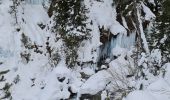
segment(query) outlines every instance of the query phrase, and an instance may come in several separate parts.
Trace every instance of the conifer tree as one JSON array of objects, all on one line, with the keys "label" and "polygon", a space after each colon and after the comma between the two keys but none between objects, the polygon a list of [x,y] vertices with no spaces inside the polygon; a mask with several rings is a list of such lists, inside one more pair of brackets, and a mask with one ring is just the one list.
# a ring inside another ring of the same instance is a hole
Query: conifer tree
[{"label": "conifer tree", "polygon": [[156,2],[160,4],[159,5],[158,8],[160,5],[161,10],[160,8],[158,15],[157,13],[157,18],[152,31],[154,32],[151,35],[149,40],[150,44],[150,48],[153,49],[160,49],[162,52],[162,54],[164,58],[163,57],[163,62],[165,63],[169,61],[170,61],[170,54],[169,56],[170,50],[170,10],[169,12],[170,6],[170,1],[168,0],[164,0],[166,1]]},{"label": "conifer tree", "polygon": [[57,23],[54,26],[55,31],[60,35],[64,42],[67,49],[66,50],[66,63],[70,66],[74,66],[76,62],[77,55],[76,51],[77,52],[80,42],[88,38],[90,30],[90,29],[87,28],[87,15],[86,17],[87,9],[85,8],[84,1],[85,0],[57,0],[59,1],[55,1],[51,2],[56,4],[53,4],[53,7],[52,7],[55,13],[54,21]]}]

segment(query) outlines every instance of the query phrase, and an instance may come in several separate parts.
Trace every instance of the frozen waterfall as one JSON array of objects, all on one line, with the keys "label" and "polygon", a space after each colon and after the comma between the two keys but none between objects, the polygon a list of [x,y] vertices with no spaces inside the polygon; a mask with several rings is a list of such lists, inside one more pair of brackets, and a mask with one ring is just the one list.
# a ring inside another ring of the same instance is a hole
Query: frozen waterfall
[{"label": "frozen waterfall", "polygon": [[124,34],[119,34],[116,36],[112,36],[110,41],[108,41],[101,46],[100,49],[100,54],[101,54],[99,58],[106,58],[111,57],[112,52],[111,54],[111,52],[113,48],[118,47],[129,49],[133,47],[135,44],[135,37],[136,37],[135,33],[132,33],[128,36]]},{"label": "frozen waterfall", "polygon": [[26,0],[24,1],[28,4],[41,4],[46,1],[48,0]]}]

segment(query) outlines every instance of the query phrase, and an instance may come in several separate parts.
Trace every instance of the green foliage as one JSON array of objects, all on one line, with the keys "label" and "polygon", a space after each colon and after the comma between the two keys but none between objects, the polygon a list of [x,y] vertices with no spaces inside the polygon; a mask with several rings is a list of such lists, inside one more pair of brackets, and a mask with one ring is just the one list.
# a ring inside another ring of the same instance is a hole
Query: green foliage
[{"label": "green foliage", "polygon": [[80,42],[82,41],[81,38],[80,38],[76,36],[69,35],[69,36],[63,38],[64,41],[66,46],[66,51],[65,49],[66,57],[66,64],[70,65],[68,66],[71,67],[75,66],[77,57],[78,57],[77,52],[79,45]]},{"label": "green foliage", "polygon": [[60,0],[56,2],[56,6],[55,11],[56,12],[55,19],[56,23],[55,27],[59,33],[60,34],[64,36],[69,35],[67,34],[75,35],[77,36],[76,30],[78,32],[81,32],[81,34],[86,35],[88,31],[87,27],[86,29],[86,24],[85,22],[87,18],[85,14],[87,10],[83,4],[82,0]]},{"label": "green foliage", "polygon": [[[65,49],[66,57],[66,63],[71,67],[73,67],[75,65],[77,57],[77,51],[80,43],[84,40],[88,38],[89,38],[89,33],[91,30],[87,28],[87,24],[86,22],[88,18],[86,15],[87,11],[86,7],[85,9],[84,1],[82,0],[58,0],[60,1],[55,1],[55,4],[52,5],[54,6],[50,8],[55,11],[55,15],[54,20],[56,23],[54,26],[55,32],[59,34],[64,42],[66,50]],[[52,3],[54,3],[53,1]]]},{"label": "green foliage", "polygon": [[[163,2],[164,1],[160,2],[161,4],[161,9],[157,15],[156,23],[155,23],[152,31],[153,31],[152,35],[151,33],[149,37],[150,49],[155,49],[157,48],[161,50],[164,58],[164,60],[163,58],[164,62],[166,62],[170,61],[170,54],[169,56],[170,50],[170,0],[166,0]],[[164,39],[166,40],[162,41],[164,37]]]}]

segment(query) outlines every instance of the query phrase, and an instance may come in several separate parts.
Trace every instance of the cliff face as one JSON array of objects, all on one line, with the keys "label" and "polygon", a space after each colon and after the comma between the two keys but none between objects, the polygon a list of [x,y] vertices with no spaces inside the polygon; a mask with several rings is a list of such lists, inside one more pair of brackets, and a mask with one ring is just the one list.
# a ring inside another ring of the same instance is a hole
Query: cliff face
[{"label": "cliff face", "polygon": [[[165,91],[169,91],[169,81],[168,77],[169,73],[168,64],[162,63],[162,51],[157,48],[148,49],[151,44],[152,43],[147,41],[153,33],[152,31],[155,27],[155,19],[158,15],[159,11],[159,3],[154,0],[82,0],[33,0],[0,0],[0,99],[9,100],[46,100],[75,99],[86,99],[103,100],[108,98],[112,100],[123,99],[128,100],[132,100],[137,97],[143,95],[147,99],[153,96],[153,98],[159,98],[163,97],[168,100],[168,94],[166,93],[158,92],[159,96],[154,96],[157,94],[151,90],[161,90],[163,86]],[[148,91],[152,95],[147,95]],[[165,77],[160,79],[163,75]]]}]

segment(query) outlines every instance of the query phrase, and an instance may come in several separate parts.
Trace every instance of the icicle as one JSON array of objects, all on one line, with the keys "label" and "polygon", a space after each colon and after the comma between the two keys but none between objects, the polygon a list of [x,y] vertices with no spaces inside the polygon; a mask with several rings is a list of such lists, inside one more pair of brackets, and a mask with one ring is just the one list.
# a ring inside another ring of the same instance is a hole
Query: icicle
[{"label": "icicle", "polygon": [[27,4],[41,4],[46,0],[25,0]]},{"label": "icicle", "polygon": [[99,57],[101,58],[102,56],[103,58],[110,57],[112,55],[111,52],[113,48],[118,47],[129,49],[133,46],[135,45],[135,35],[136,37],[135,31],[133,34],[133,32],[128,36],[124,34],[118,34],[115,38],[114,35],[111,39],[111,41],[108,41],[104,44],[103,45],[101,48],[100,54],[103,54]]}]

